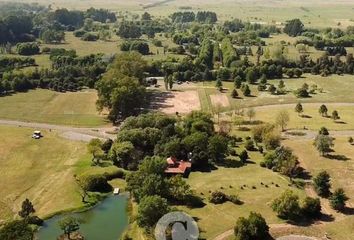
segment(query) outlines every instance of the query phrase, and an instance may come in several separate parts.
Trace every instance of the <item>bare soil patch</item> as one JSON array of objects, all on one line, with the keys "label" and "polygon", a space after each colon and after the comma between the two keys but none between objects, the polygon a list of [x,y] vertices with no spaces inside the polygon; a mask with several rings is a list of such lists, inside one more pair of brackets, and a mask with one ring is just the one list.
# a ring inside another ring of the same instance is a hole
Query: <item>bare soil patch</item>
[{"label": "bare soil patch", "polygon": [[155,93],[152,100],[152,109],[162,111],[163,113],[170,114],[174,114],[177,112],[181,114],[186,114],[191,112],[195,110],[200,110],[201,108],[198,92],[194,90],[189,90],[185,91],[181,91],[161,92]]}]

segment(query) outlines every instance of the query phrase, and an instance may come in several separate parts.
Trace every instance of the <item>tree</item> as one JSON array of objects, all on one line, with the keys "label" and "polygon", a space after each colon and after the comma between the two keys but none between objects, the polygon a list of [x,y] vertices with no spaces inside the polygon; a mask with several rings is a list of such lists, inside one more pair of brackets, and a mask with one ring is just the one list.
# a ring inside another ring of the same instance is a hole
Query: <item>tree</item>
[{"label": "tree", "polygon": [[314,187],[317,194],[323,197],[328,197],[330,194],[331,183],[329,182],[331,181],[330,176],[327,171],[322,171],[313,179]]},{"label": "tree", "polygon": [[348,143],[352,145],[353,145],[354,141],[353,137],[349,137],[348,139]]},{"label": "tree", "polygon": [[33,205],[29,199],[25,199],[22,203],[22,205],[21,209],[18,214],[21,217],[25,219],[27,219],[31,214],[35,213],[35,210]]},{"label": "tree", "polygon": [[33,238],[33,231],[30,226],[28,226],[27,222],[24,220],[17,220],[6,223],[1,229],[0,227],[0,239],[3,240],[32,240]]},{"label": "tree", "polygon": [[250,122],[251,122],[254,117],[256,116],[256,112],[254,108],[249,108],[246,113],[247,117],[248,117]]},{"label": "tree", "polygon": [[136,24],[132,22],[122,22],[119,27],[118,32],[117,30],[117,35],[123,38],[140,38],[142,34],[141,31],[140,27]]},{"label": "tree", "polygon": [[78,231],[80,229],[80,225],[79,220],[73,217],[69,217],[69,216],[62,219],[58,222],[60,229],[66,234],[68,239],[71,239],[71,233]]},{"label": "tree", "polygon": [[288,112],[285,110],[283,110],[279,112],[276,117],[276,125],[280,126],[282,130],[283,131],[284,131],[288,124],[290,120],[290,118]]},{"label": "tree", "polygon": [[298,115],[302,114],[304,110],[303,111],[303,107],[301,103],[298,103],[295,108],[295,112],[299,113],[298,114]]},{"label": "tree", "polygon": [[232,93],[231,94],[232,99],[233,98],[237,98],[238,97],[238,93],[236,89],[233,89]]},{"label": "tree", "polygon": [[166,199],[162,198],[159,196],[153,195],[155,196],[147,196],[141,199],[138,209],[137,222],[140,227],[147,229],[152,228],[158,221],[158,220],[166,214],[170,212],[170,208]]},{"label": "tree", "polygon": [[319,134],[329,136],[329,132],[327,128],[325,127],[321,127],[320,131],[319,129]]},{"label": "tree", "polygon": [[249,158],[248,153],[246,150],[244,150],[240,153],[239,158],[240,156],[240,160],[244,165],[246,163]]},{"label": "tree", "polygon": [[322,157],[323,156],[327,154],[327,153],[331,151],[331,147],[333,147],[334,146],[333,139],[332,137],[325,135],[320,134],[315,138],[314,145]]},{"label": "tree", "polygon": [[326,106],[327,105],[322,104],[324,105],[321,105],[319,109],[319,113],[320,113],[322,117],[327,116],[328,110]]},{"label": "tree", "polygon": [[228,142],[225,136],[218,134],[215,135],[210,137],[208,141],[208,154],[211,159],[215,162],[219,162],[223,160],[228,149]]},{"label": "tree", "polygon": [[250,96],[251,95],[251,91],[248,85],[246,83],[245,86],[244,84],[242,88],[241,86],[241,90],[242,90],[244,96]]},{"label": "tree", "polygon": [[290,190],[286,190],[285,192],[281,194],[282,195],[274,200],[273,201],[271,206],[272,206],[273,211],[275,211],[280,218],[287,219],[294,219],[298,217],[300,212],[299,198],[298,196],[294,194],[294,192]]},{"label": "tree", "polygon": [[273,95],[275,95],[277,91],[277,88],[272,84],[268,87],[268,91]]},{"label": "tree", "polygon": [[339,120],[340,118],[340,117],[337,110],[334,110],[332,113],[332,114],[331,118],[335,121]]},{"label": "tree", "polygon": [[321,212],[321,203],[319,198],[316,198],[306,197],[303,202],[301,208],[302,214],[309,218],[317,218],[320,216]]},{"label": "tree", "polygon": [[346,203],[349,199],[346,195],[344,190],[342,188],[338,188],[340,189],[335,190],[333,194],[332,195],[329,200],[330,200],[330,204],[333,209],[340,211],[344,210],[345,208]]},{"label": "tree", "polygon": [[260,214],[253,212],[251,212],[248,218],[240,217],[237,221],[234,229],[234,233],[236,238],[236,240],[244,240],[263,239],[267,239],[269,235],[269,227],[266,222],[264,218]]},{"label": "tree", "polygon": [[105,74],[96,84],[99,98],[97,102],[98,109],[101,111],[106,107],[109,111],[109,119],[114,122],[116,122],[141,111],[142,106],[145,104],[146,90],[144,86],[142,85],[144,73],[146,66],[146,61],[142,59],[141,55],[134,52],[122,54],[116,57],[115,61],[111,65],[110,69]]},{"label": "tree", "polygon": [[300,19],[295,19],[288,21],[285,26],[283,31],[290,36],[293,37],[299,36],[303,32],[304,26]]},{"label": "tree", "polygon": [[237,90],[238,89],[240,88],[242,84],[242,80],[240,76],[236,76],[234,80],[234,86]]},{"label": "tree", "polygon": [[216,82],[216,88],[220,91],[222,91],[223,87],[223,84],[220,78],[218,78]]},{"label": "tree", "polygon": [[87,146],[88,150],[88,151],[92,156],[92,161],[94,165],[99,164],[101,159],[103,159],[104,155],[104,151],[102,149],[102,143],[100,139],[96,138],[91,140],[90,141]]}]

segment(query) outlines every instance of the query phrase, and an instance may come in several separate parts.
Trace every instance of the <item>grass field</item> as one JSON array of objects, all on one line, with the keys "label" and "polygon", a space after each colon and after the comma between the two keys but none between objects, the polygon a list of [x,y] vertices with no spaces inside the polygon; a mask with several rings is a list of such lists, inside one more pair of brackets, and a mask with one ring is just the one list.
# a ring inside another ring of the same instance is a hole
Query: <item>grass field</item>
[{"label": "grass field", "polygon": [[[98,0],[81,1],[57,0],[51,2],[52,8],[66,7],[72,9],[86,9],[90,7],[103,8],[107,8],[117,12],[129,11],[140,14],[147,10],[154,15],[159,16],[167,16],[185,6],[189,7],[193,10],[211,10],[217,12],[221,21],[235,17],[251,21],[272,23],[273,22],[283,22],[289,19],[296,18],[301,18],[308,26],[327,27],[336,27],[339,21],[343,27],[351,23],[353,2],[349,0],[340,0],[336,1],[324,0],[313,0],[309,1],[303,0],[296,1],[290,0],[281,1],[243,0],[223,0],[219,1],[205,0],[173,0],[164,4],[159,4],[152,8],[144,9],[143,7],[151,3],[161,2],[158,0],[133,0],[129,1],[121,0],[116,1],[112,0],[106,0],[102,1]],[[38,3],[46,5],[49,4],[43,0],[39,0]]]},{"label": "grass field", "polygon": [[25,198],[29,198],[34,204],[38,215],[43,216],[51,213],[80,206],[80,198],[76,191],[76,187],[73,176],[73,167],[77,161],[82,160],[86,157],[86,148],[84,143],[70,141],[59,138],[55,132],[42,131],[45,137],[40,140],[33,140],[31,136],[33,129],[0,126],[0,131],[2,135],[2,139],[0,142],[0,170],[2,177],[0,184],[0,220],[12,218],[17,212],[22,202]]},{"label": "grass field", "polygon": [[[284,141],[284,144],[290,147],[295,151],[304,167],[314,176],[324,169],[330,173],[332,181],[332,190],[340,187],[344,189],[349,197],[350,198],[347,205],[352,209],[354,206],[354,186],[353,182],[354,176],[354,147],[347,142],[347,138],[339,137],[334,141],[335,145],[333,149],[335,151],[330,154],[331,158],[325,157],[320,157],[318,153],[312,145],[312,141],[308,140],[288,140]],[[354,223],[354,218],[353,214],[343,215],[345,214],[334,213],[334,216],[337,218],[338,222],[328,224],[322,227],[323,230],[327,232],[332,239],[348,240],[352,239]]]},{"label": "grass field", "polygon": [[271,123],[275,123],[276,115],[281,111],[286,111],[289,113],[290,119],[287,129],[303,129],[303,127],[312,130],[317,130],[321,127],[324,126],[331,130],[354,130],[354,121],[353,117],[354,113],[354,104],[349,106],[338,104],[328,104],[326,105],[329,110],[328,114],[331,115],[332,111],[336,110],[339,112],[341,119],[337,121],[333,121],[330,117],[323,117],[317,112],[321,104],[303,104],[304,111],[303,116],[299,116],[295,111],[295,104],[289,104],[291,105],[263,107],[256,108],[256,119],[266,122]]},{"label": "grass field", "polygon": [[[113,171],[117,168],[109,164],[104,167],[91,167],[91,157],[87,152],[85,143],[66,140],[61,138],[55,131],[42,131],[44,138],[37,140],[31,138],[33,130],[28,128],[8,127],[0,126],[0,131],[2,135],[2,141],[0,141],[0,172],[2,176],[2,180],[0,183],[0,223],[4,220],[8,220],[16,215],[24,199],[29,198],[34,204],[37,214],[41,217],[49,216],[57,212],[83,207],[74,177],[74,173],[79,176],[83,175],[100,174]],[[124,189],[125,183],[121,180],[117,179],[110,182],[113,186]]]},{"label": "grass field", "polygon": [[32,90],[25,93],[18,93],[8,96],[0,97],[0,119],[6,119],[28,121],[65,125],[80,126],[99,126],[107,124],[103,116],[102,116],[97,112],[95,103],[97,98],[97,95],[95,91],[90,90],[79,92],[74,92],[60,93],[48,90]]},{"label": "grass field", "polygon": [[[187,181],[198,196],[205,198],[204,202],[207,203],[205,207],[193,209],[183,208],[183,209],[198,220],[198,225],[202,232],[202,237],[210,239],[234,227],[236,220],[240,217],[248,215],[250,211],[256,211],[260,213],[267,219],[268,223],[278,223],[282,222],[270,208],[271,201],[287,189],[291,189],[303,198],[305,193],[300,189],[288,186],[289,181],[284,177],[267,169],[262,168],[258,165],[263,158],[261,154],[257,152],[250,152],[250,156],[251,162],[245,166],[238,168],[218,167],[218,169],[209,173],[201,172],[193,172]],[[219,205],[215,205],[208,202],[208,198],[210,195],[209,191],[213,192],[216,190],[222,191],[228,194],[237,194],[244,203],[243,205],[235,205],[231,203],[227,203]],[[242,149],[241,145],[237,150],[239,153]],[[248,185],[243,190],[240,188],[244,185]],[[238,135],[245,135],[245,133],[238,133]],[[278,183],[279,187],[275,186]],[[255,185],[256,189],[252,188]]]}]

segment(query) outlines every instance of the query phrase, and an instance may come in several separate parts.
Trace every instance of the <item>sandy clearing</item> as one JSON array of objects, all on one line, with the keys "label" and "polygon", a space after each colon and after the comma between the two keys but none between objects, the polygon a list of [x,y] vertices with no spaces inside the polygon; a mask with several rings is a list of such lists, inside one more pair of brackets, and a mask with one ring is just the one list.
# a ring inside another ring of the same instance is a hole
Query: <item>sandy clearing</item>
[{"label": "sandy clearing", "polygon": [[210,95],[211,103],[212,101],[213,106],[218,106],[218,105],[222,107],[226,107],[230,106],[230,103],[227,96],[223,94],[212,94],[214,95]]},{"label": "sandy clearing", "polygon": [[200,110],[201,108],[198,92],[193,90],[187,90],[189,91],[178,92],[174,91],[170,93],[165,95],[166,97],[159,98],[154,104],[157,105],[158,110],[159,110],[167,114],[174,114],[177,112],[182,114],[186,114],[192,112],[190,111]]}]

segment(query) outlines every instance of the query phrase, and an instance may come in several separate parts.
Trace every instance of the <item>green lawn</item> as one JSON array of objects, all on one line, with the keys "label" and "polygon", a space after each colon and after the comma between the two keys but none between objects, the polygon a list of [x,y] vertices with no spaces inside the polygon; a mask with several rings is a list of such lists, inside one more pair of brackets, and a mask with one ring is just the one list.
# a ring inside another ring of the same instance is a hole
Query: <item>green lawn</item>
[{"label": "green lawn", "polygon": [[[350,103],[354,102],[354,95],[351,93],[354,86],[354,80],[353,76],[349,75],[342,76],[334,75],[327,77],[323,77],[315,75],[310,75],[308,74],[299,79],[293,79],[283,78],[286,86],[287,94],[283,95],[272,95],[267,92],[259,92],[257,89],[257,85],[250,85],[251,93],[252,97],[244,97],[239,89],[238,92],[240,98],[234,99],[231,98],[231,91],[234,87],[233,82],[228,82],[224,81],[223,84],[224,91],[221,93],[215,89],[215,81],[197,83],[195,88],[197,88],[200,95],[201,103],[203,109],[213,109],[216,107],[211,105],[210,97],[209,96],[213,94],[222,94],[228,97],[230,104],[230,106],[224,110],[230,110],[235,109],[236,106],[241,107],[250,107],[283,104],[295,104],[299,102],[304,103]],[[319,89],[322,88],[323,92],[321,93],[318,91],[310,97],[299,99],[293,93],[294,90],[301,87],[306,82],[310,87],[315,84]],[[280,80],[270,80],[268,84],[278,85]],[[204,87],[204,91],[199,89]]]},{"label": "green lawn", "polygon": [[[234,227],[235,223],[239,217],[247,216],[251,210],[261,213],[269,223],[278,223],[282,222],[271,209],[270,205],[271,201],[287,189],[291,189],[302,197],[306,194],[301,190],[297,188],[288,186],[289,182],[287,178],[282,176],[267,169],[262,168],[259,164],[262,159],[262,155],[257,152],[250,152],[250,157],[252,162],[243,167],[237,168],[218,167],[218,169],[209,173],[201,172],[192,172],[187,181],[198,196],[205,198],[204,202],[207,203],[205,207],[193,209],[181,208],[192,216],[198,218],[198,225],[202,232],[202,237],[208,239],[212,239],[216,236]],[[209,191],[214,191],[217,190],[222,191],[228,194],[237,194],[244,203],[243,205],[235,205],[231,203],[227,203],[219,205],[215,205],[208,202],[208,198],[210,195]],[[244,185],[248,185],[242,191],[241,187]],[[242,146],[236,150],[240,153]],[[248,135],[245,133],[240,133],[237,135]],[[280,187],[275,187],[277,183]],[[255,185],[256,189],[251,188]]]},{"label": "green lawn", "polygon": [[281,111],[286,111],[289,113],[290,119],[287,129],[303,129],[305,125],[307,129],[315,130],[319,130],[320,127],[324,126],[331,130],[354,130],[354,104],[351,106],[339,106],[339,104],[327,104],[328,112],[330,116],[333,110],[338,110],[341,120],[335,121],[328,117],[323,117],[317,112],[321,104],[303,104],[304,111],[303,116],[299,116],[295,111],[295,104],[291,104],[289,105],[280,106],[272,107],[266,107],[256,108],[256,119],[259,120],[270,123],[275,123],[276,115]]},{"label": "green lawn", "polygon": [[10,96],[6,96],[0,97],[0,119],[6,119],[56,124],[78,126],[99,126],[107,124],[103,116],[102,116],[97,112],[95,103],[97,98],[96,92],[92,90],[87,90],[80,92],[74,92],[60,93],[48,90],[37,89],[39,90],[32,90],[25,93],[17,93]]}]

